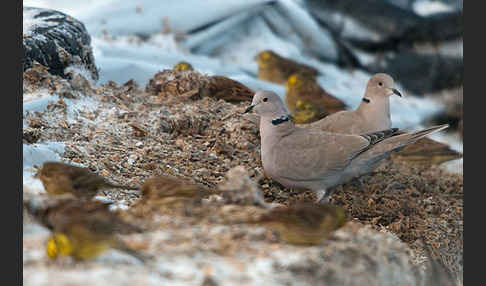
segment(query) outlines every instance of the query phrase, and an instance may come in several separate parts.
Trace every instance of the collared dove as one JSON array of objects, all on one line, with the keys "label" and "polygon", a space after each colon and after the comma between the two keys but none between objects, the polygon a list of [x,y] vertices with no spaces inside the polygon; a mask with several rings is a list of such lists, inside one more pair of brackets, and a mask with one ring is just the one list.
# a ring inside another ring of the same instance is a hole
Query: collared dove
[{"label": "collared dove", "polygon": [[[392,124],[389,112],[389,101],[388,97],[393,94],[401,96],[400,92],[393,88],[394,84],[392,78],[385,74],[375,74],[369,81],[363,101],[357,110],[339,112],[329,115],[323,119],[306,125],[298,125],[307,128],[315,128],[324,131],[349,134],[360,134],[385,130],[391,128]],[[462,157],[462,154],[453,150],[446,144],[441,143],[428,138],[422,138],[415,143],[408,146],[393,156],[414,165],[427,166],[434,164],[439,164]],[[293,123],[299,123],[297,119]],[[400,131],[397,133],[404,133],[404,131]]]},{"label": "collared dove", "polygon": [[337,133],[352,134],[360,134],[390,129],[392,125],[390,115],[389,95],[395,94],[401,97],[401,93],[394,87],[394,79],[388,75],[383,73],[379,73],[371,77],[367,84],[365,94],[359,107],[355,110],[336,112],[318,121],[309,124],[302,127]]},{"label": "collared dove", "polygon": [[445,129],[448,125],[435,126],[416,132],[397,135],[397,128],[359,135],[342,134],[302,128],[294,125],[289,117],[289,113],[278,95],[270,91],[257,91],[251,104],[245,112],[255,111],[260,117],[261,157],[265,173],[278,182],[287,187],[302,189],[309,189],[317,194],[317,201],[321,203],[329,201],[328,189],[370,172],[378,166],[380,161],[395,152],[429,134]]}]

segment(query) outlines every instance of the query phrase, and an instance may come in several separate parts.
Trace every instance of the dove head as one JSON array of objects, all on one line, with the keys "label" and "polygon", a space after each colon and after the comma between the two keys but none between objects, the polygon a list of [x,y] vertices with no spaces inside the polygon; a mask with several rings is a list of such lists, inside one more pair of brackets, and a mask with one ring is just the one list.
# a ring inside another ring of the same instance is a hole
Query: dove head
[{"label": "dove head", "polygon": [[378,73],[371,77],[367,84],[365,97],[363,100],[367,100],[372,102],[375,99],[380,98],[387,97],[393,94],[395,94],[401,97],[401,94],[395,87],[394,81],[392,77],[386,74],[382,73]]},{"label": "dove head", "polygon": [[249,111],[254,110],[259,116],[264,117],[277,118],[286,117],[290,115],[284,104],[281,98],[275,93],[271,91],[257,91],[254,96],[251,104],[244,113],[251,112]]}]

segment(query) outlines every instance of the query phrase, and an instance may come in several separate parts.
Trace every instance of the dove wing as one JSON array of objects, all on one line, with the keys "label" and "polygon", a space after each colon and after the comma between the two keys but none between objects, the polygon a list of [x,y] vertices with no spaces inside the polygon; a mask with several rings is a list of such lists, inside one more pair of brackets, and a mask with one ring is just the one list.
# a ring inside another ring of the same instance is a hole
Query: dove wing
[{"label": "dove wing", "polygon": [[283,137],[273,149],[273,168],[283,177],[293,180],[318,180],[329,174],[344,169],[351,161],[355,156],[364,150],[369,146],[370,142],[361,136],[329,133],[321,132],[315,132],[299,129],[290,135]]}]

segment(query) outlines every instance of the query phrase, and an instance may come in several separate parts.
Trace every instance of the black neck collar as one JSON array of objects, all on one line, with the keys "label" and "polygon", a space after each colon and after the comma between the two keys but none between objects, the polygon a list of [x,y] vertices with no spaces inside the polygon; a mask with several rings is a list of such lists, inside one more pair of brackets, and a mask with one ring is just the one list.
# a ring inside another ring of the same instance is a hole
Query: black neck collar
[{"label": "black neck collar", "polygon": [[276,118],[271,121],[273,125],[278,125],[282,123],[286,122],[290,120],[290,116],[288,115],[284,115],[278,118]]},{"label": "black neck collar", "polygon": [[363,97],[362,101],[366,103],[370,103],[372,101],[370,99]]}]

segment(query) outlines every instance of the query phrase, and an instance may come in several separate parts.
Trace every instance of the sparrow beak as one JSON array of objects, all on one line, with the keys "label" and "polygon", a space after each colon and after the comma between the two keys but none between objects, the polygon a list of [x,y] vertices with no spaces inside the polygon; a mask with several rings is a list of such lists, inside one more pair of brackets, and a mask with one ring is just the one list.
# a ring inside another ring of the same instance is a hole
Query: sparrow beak
[{"label": "sparrow beak", "polygon": [[250,105],[244,112],[243,114],[245,114],[251,111],[254,107],[254,105]]},{"label": "sparrow beak", "polygon": [[401,97],[402,97],[402,95],[397,89],[393,88],[391,89],[393,93]]}]

